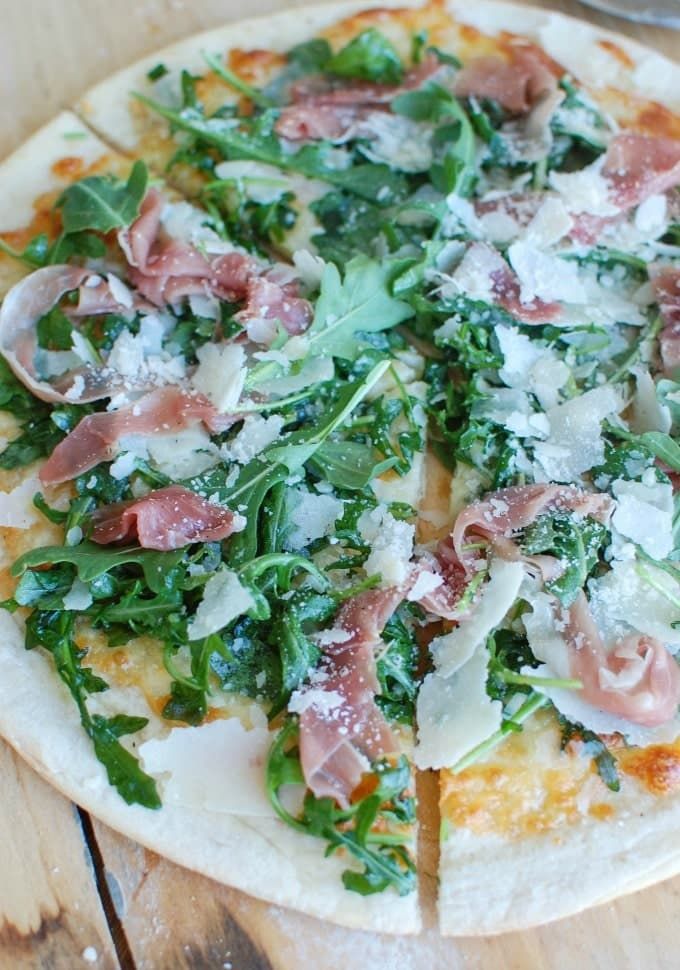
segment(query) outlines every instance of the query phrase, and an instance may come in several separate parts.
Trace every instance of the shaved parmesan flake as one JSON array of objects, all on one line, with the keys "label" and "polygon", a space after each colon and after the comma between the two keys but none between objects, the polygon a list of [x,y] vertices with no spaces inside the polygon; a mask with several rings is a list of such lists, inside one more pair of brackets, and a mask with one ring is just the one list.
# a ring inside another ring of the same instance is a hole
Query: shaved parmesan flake
[{"label": "shaved parmesan flake", "polygon": [[222,446],[221,451],[222,456],[228,460],[243,464],[260,454],[263,450],[279,438],[284,425],[284,420],[281,416],[276,414],[266,417],[256,414],[246,416],[242,427],[233,440]]},{"label": "shaved parmesan flake", "polygon": [[671,414],[669,408],[660,402],[657,396],[656,386],[649,372],[639,368],[635,371],[636,389],[632,403],[631,415],[629,419],[629,425],[632,431],[639,434],[648,431],[660,431],[664,433],[670,432],[672,424]]},{"label": "shaved parmesan flake", "polygon": [[83,581],[76,577],[69,591],[63,598],[63,606],[65,610],[81,611],[87,609],[94,601],[88,586]]},{"label": "shaved parmesan flake", "polygon": [[653,237],[663,234],[667,227],[666,215],[667,211],[667,201],[665,195],[652,195],[643,201],[637,208],[634,221],[637,229],[646,235]]},{"label": "shaved parmesan flake", "polygon": [[190,641],[201,639],[220,630],[233,620],[245,613],[255,605],[254,601],[249,591],[242,586],[236,573],[228,568],[223,568],[208,580],[203,591],[203,597],[198,607],[196,614],[190,622],[187,629],[187,636]]},{"label": "shaved parmesan flake", "polygon": [[182,243],[195,246],[209,254],[221,254],[235,251],[236,247],[230,242],[221,238],[218,234],[208,223],[210,218],[205,211],[196,207],[185,201],[166,203],[161,214],[161,223],[168,236]]},{"label": "shaved parmesan flake", "polygon": [[385,505],[379,505],[373,511],[363,513],[358,522],[358,528],[363,540],[371,544],[371,550],[363,567],[368,575],[380,574],[383,586],[399,585],[404,582],[408,574],[415,535],[415,525],[395,519]]},{"label": "shaved parmesan flake", "polygon": [[219,719],[194,727],[173,728],[166,738],[146,741],[139,747],[138,752],[145,771],[160,778],[164,803],[182,805],[193,810],[263,817],[273,816],[275,813],[267,797],[264,784],[266,759],[272,740],[264,713],[253,704],[248,711],[253,727],[248,731],[238,718]]},{"label": "shaved parmesan flake", "polygon": [[444,677],[438,672],[428,674],[419,691],[417,705],[418,729],[418,742],[415,752],[415,763],[419,769],[452,767],[465,755],[495,732],[502,723],[502,703],[488,696],[486,689],[488,657],[486,648],[483,643],[452,677]]},{"label": "shaved parmesan flake", "polygon": [[524,567],[521,562],[509,562],[496,558],[491,564],[489,571],[489,580],[484,586],[478,600],[469,614],[461,618],[458,626],[449,633],[434,639],[429,646],[439,676],[449,677],[468,661],[480,645],[484,646],[488,637],[500,624],[508,611],[514,604],[525,575]]},{"label": "shaved parmesan flake", "polygon": [[443,578],[439,575],[424,570],[420,572],[414,584],[406,596],[407,600],[415,602],[429,594],[439,587],[443,584]]},{"label": "shaved parmesan flake", "polygon": [[474,300],[479,300],[489,304],[494,302],[493,291],[494,283],[492,274],[506,271],[506,264],[500,255],[489,246],[474,244],[468,249],[452,276],[442,274],[443,283],[440,288],[441,295],[446,299],[454,298],[458,295],[462,295]]},{"label": "shaved parmesan flake", "polygon": [[192,385],[200,392],[206,395],[219,411],[227,413],[236,409],[244,386],[246,376],[245,353],[243,347],[234,343],[218,345],[208,342],[197,350],[199,365],[192,378]]},{"label": "shaved parmesan flake", "polygon": [[[550,433],[546,441],[536,443],[534,451],[535,457],[544,474],[544,480],[567,483],[576,481],[582,474],[604,461],[604,444],[601,434],[601,424],[603,420],[616,414],[623,405],[613,387],[606,386],[591,390],[547,411],[547,415],[550,425]],[[542,480],[537,473],[536,480]]]},{"label": "shaved parmesan flake", "polygon": [[360,151],[372,161],[378,163],[383,162],[405,172],[419,172],[426,171],[432,163],[431,126],[410,119],[406,117],[383,111],[374,111],[358,127],[357,135],[370,139],[368,144],[359,144]]},{"label": "shaved parmesan flake", "polygon": [[617,479],[612,484],[612,491],[617,500],[617,506],[612,518],[612,525],[620,534],[632,540],[654,559],[661,560],[667,557],[673,549],[673,489],[670,483],[657,482],[651,469],[652,473],[652,481],[648,483]]},{"label": "shaved parmesan flake", "polygon": [[287,548],[294,551],[300,550],[315,540],[331,534],[336,521],[343,514],[344,504],[341,500],[326,494],[316,494],[302,488],[290,490],[289,501],[292,507],[290,517],[295,528],[288,537],[286,543]]},{"label": "shaved parmesan flake", "polygon": [[553,245],[562,239],[573,228],[573,221],[568,212],[564,203],[560,198],[553,196],[547,196],[544,200],[526,229],[524,237],[528,244],[542,249]]},{"label": "shaved parmesan flake", "polygon": [[641,564],[630,560],[612,562],[612,569],[602,577],[590,581],[589,586],[591,612],[605,642],[622,638],[633,630],[659,639],[676,650],[680,645],[680,630],[673,626],[680,616],[680,611],[676,604],[680,602],[680,584],[664,571],[648,563]]},{"label": "shaved parmesan flake", "polygon": [[579,278],[578,267],[575,263],[566,261],[557,256],[543,252],[531,244],[522,240],[512,243],[508,250],[508,258],[520,281],[520,299],[522,303],[527,304],[540,300],[549,301],[561,301],[571,304],[583,304],[586,300],[586,292]]},{"label": "shaved parmesan flake", "polygon": [[561,196],[565,205],[569,212],[578,213],[585,213],[597,216],[609,216],[618,214],[619,209],[609,201],[609,182],[601,175],[601,169],[604,162],[603,157],[590,166],[579,171],[569,173],[552,171],[549,176],[549,183]]}]

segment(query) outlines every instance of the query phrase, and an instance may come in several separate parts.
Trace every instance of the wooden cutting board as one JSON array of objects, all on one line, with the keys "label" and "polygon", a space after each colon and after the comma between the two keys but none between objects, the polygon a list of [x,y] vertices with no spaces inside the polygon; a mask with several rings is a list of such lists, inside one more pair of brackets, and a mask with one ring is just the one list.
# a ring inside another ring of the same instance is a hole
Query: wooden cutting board
[{"label": "wooden cutting board", "polygon": [[[680,965],[677,949],[677,924],[680,917],[680,877],[617,902],[536,930],[483,939],[440,940],[430,905],[425,932],[415,939],[398,939],[341,929],[255,900],[167,862],[88,817],[56,793],[0,741],[0,970],[73,970],[77,968],[261,970],[346,970],[357,965],[375,970],[670,970]],[[133,60],[176,39],[232,19],[300,5],[300,1],[252,0],[246,8],[231,0],[0,0],[0,158],[92,84]],[[627,34],[679,60],[680,33],[632,25],[598,14],[572,0],[546,4]],[[425,894],[431,900],[436,880],[436,825],[423,827]]]}]

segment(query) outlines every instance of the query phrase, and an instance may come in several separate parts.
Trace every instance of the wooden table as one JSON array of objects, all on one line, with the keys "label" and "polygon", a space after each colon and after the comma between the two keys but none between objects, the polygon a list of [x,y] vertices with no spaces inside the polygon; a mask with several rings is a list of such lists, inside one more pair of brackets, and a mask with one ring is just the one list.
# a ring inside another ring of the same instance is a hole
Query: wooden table
[{"label": "wooden table", "polygon": [[[0,741],[0,970],[98,968],[215,968],[219,970],[341,970],[357,964],[377,970],[542,970],[640,970],[679,967],[676,924],[680,918],[680,877],[621,901],[534,931],[483,939],[439,940],[433,919],[418,939],[394,939],[344,930],[252,899],[163,860],[86,816],[43,782]],[[272,0],[251,0],[246,6],[227,0],[0,0],[0,158],[94,82],[138,57],[173,40],[231,19],[298,4]],[[680,33],[627,24],[589,10],[573,0],[546,4],[628,34],[679,59]]]}]

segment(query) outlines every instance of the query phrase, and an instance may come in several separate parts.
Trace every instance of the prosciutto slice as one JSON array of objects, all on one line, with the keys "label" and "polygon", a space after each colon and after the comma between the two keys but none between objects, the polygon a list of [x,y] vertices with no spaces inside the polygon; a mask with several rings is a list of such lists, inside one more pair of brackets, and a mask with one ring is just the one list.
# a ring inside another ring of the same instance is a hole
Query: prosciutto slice
[{"label": "prosciutto slice", "polygon": [[463,510],[457,517],[451,537],[451,549],[468,575],[473,572],[480,555],[480,550],[472,547],[479,542],[492,543],[496,540],[508,539],[532,523],[542,514],[549,511],[570,511],[582,516],[591,516],[602,522],[606,522],[613,509],[613,502],[607,495],[590,493],[569,486],[549,484],[533,484],[502,489],[488,495],[484,500],[473,503]]},{"label": "prosciutto slice", "polygon": [[582,591],[565,616],[566,624],[564,634],[568,649],[572,676],[581,680],[583,698],[596,707],[640,725],[652,727],[666,723],[674,717],[680,703],[680,668],[663,644],[654,637],[633,634],[621,640],[608,652],[595,624],[585,596]]},{"label": "prosciutto slice", "polygon": [[131,434],[165,434],[182,430],[201,421],[213,432],[224,430],[231,422],[232,418],[219,412],[205,396],[187,393],[174,385],[152,391],[133,404],[116,411],[91,414],[83,418],[69,435],[59,443],[41,469],[39,478],[44,485],[53,485],[71,480],[116,455],[120,437]]},{"label": "prosciutto slice", "polygon": [[664,325],[659,338],[661,356],[664,372],[670,376],[680,367],[680,268],[669,266],[664,267],[653,266],[649,268],[651,282],[660,310]]},{"label": "prosciutto slice", "polygon": [[610,184],[610,201],[624,210],[637,206],[650,196],[663,193],[680,184],[680,141],[668,138],[656,137],[631,132],[627,132],[616,136],[610,144],[606,154],[602,173]]},{"label": "prosciutto slice", "polygon": [[182,486],[173,485],[152,492],[141,498],[102,507],[93,514],[93,525],[92,540],[99,544],[130,542],[136,541],[143,548],[164,551],[177,549],[194,542],[220,541],[243,527],[245,521],[226,508],[211,503]]},{"label": "prosciutto slice", "polygon": [[285,329],[292,334],[303,332],[313,316],[310,303],[298,297],[296,281],[281,285],[263,273],[263,268],[257,260],[245,253],[236,251],[209,257],[192,245],[163,237],[161,221],[165,200],[156,189],[151,189],[143,201],[139,216],[129,227],[118,232],[119,243],[130,265],[129,279],[139,292],[154,305],[162,306],[192,295],[209,294],[230,302],[246,301],[246,305],[239,315],[240,322],[246,323],[254,317],[280,320]]},{"label": "prosciutto slice", "polygon": [[399,95],[419,87],[439,70],[440,65],[435,55],[428,55],[421,64],[409,70],[400,85],[390,85],[362,82],[339,86],[315,77],[306,79],[291,86],[292,104],[283,108],[275,125],[276,134],[292,141],[321,140],[340,141],[350,136],[355,125],[374,110],[389,110],[389,102]]},{"label": "prosciutto slice", "polygon": [[102,281],[95,287],[89,287],[85,282],[94,275],[88,269],[63,265],[54,265],[37,270],[16,284],[5,297],[0,308],[0,351],[19,380],[39,399],[53,403],[88,403],[113,395],[122,382],[109,368],[85,363],[48,380],[41,379],[36,370],[35,359],[38,348],[37,327],[39,320],[55,306],[66,293],[79,290],[79,302],[68,309],[70,317],[111,312],[129,312],[130,307],[120,304],[107,282]]},{"label": "prosciutto slice", "polygon": [[371,761],[398,751],[397,741],[375,702],[375,696],[379,689],[376,671],[375,651],[382,643],[381,634],[385,624],[403,598],[402,589],[369,590],[348,601],[339,611],[332,635],[336,641],[325,645],[325,654],[312,686],[298,695],[296,709],[300,711],[300,757],[306,783],[317,797],[333,797],[345,808]]},{"label": "prosciutto slice", "polygon": [[442,291],[443,295],[448,296],[447,290],[451,287],[462,295],[469,294],[469,280],[476,286],[479,275],[487,275],[490,297],[484,291],[479,297],[499,305],[516,319],[527,324],[541,324],[554,319],[560,312],[560,304],[537,299],[524,303],[520,299],[520,284],[518,278],[505,260],[492,246],[482,242],[474,242],[467,249],[462,260],[450,280],[446,279]]},{"label": "prosciutto slice", "polygon": [[509,47],[507,58],[496,56],[484,56],[472,59],[457,75],[454,87],[455,94],[459,97],[489,98],[496,101],[511,114],[520,115],[528,113],[538,102],[557,89],[557,79],[548,65],[544,54],[535,45],[519,44]]}]

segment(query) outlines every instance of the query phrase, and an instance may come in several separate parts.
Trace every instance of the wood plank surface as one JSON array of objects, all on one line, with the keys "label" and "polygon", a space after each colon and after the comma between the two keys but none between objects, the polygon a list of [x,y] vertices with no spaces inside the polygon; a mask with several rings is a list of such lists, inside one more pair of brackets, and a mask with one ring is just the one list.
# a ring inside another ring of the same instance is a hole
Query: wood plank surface
[{"label": "wood plank surface", "polygon": [[0,747],[0,776],[2,780],[0,800],[0,970],[28,970],[35,967],[73,968],[93,966],[106,970],[119,966],[97,890],[88,848],[84,840],[77,809],[39,778],[4,742]]},{"label": "wood plank surface", "polygon": [[[356,965],[385,970],[672,970],[680,965],[677,949],[677,924],[680,917],[680,877],[612,904],[536,930],[484,939],[441,940],[436,930],[432,905],[427,908],[427,927],[418,938],[398,939],[341,929],[252,899],[165,861],[95,821],[87,825],[93,857],[99,868],[99,892],[87,842],[74,807],[45,784],[0,741],[0,970],[71,970],[78,967],[116,968],[216,968],[220,970],[342,970]],[[232,0],[25,0],[0,0],[0,158],[97,80],[138,57],[176,39],[228,20],[301,5],[301,0],[252,0],[246,8]],[[680,34],[617,21],[570,0],[554,1],[549,6],[628,34],[676,58],[680,57]],[[425,894],[431,901],[436,883],[436,820],[426,820],[422,842]],[[108,926],[99,893],[106,903]]]}]

